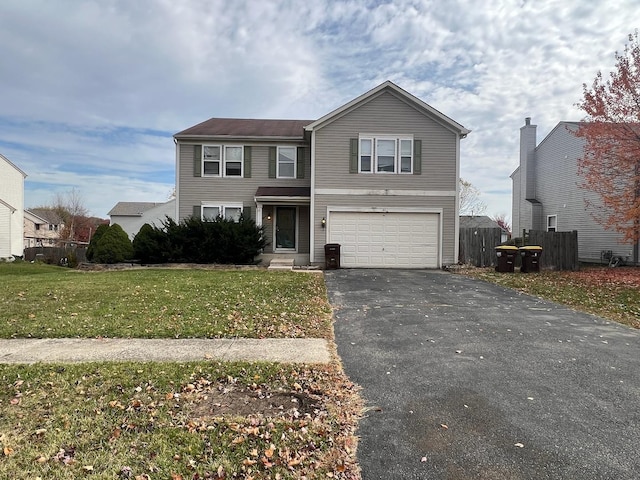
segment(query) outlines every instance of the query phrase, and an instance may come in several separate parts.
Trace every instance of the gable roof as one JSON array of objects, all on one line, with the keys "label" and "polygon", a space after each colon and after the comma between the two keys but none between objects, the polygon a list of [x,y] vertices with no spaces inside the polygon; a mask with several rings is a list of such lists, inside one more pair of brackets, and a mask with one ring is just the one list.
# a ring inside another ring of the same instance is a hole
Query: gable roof
[{"label": "gable roof", "polygon": [[460,228],[501,228],[499,224],[487,216],[471,216],[461,215],[459,224]]},{"label": "gable roof", "polygon": [[7,158],[4,155],[0,154],[0,159],[4,160],[4,161],[15,169],[25,178],[27,177],[27,174],[14,164]]},{"label": "gable roof", "polygon": [[186,139],[190,138],[213,137],[248,138],[262,138],[267,137],[300,140],[304,140],[304,127],[314,121],[312,120],[282,120],[260,119],[216,118],[212,118],[175,134],[174,138]]},{"label": "gable roof", "polygon": [[165,204],[169,202],[118,202],[108,213],[109,216],[135,216],[139,217],[143,215],[143,213],[157,206]]},{"label": "gable roof", "polygon": [[383,83],[331,112],[305,127],[305,130],[310,131],[316,130],[324,126],[341,117],[347,113],[385,92],[390,92],[412,105],[420,111],[430,116],[447,128],[458,134],[463,138],[471,131],[408,92],[388,80]]},{"label": "gable roof", "polygon": [[44,208],[34,208],[30,209],[26,209],[24,213],[29,213],[34,216],[41,220],[45,223],[53,225],[59,225],[63,224],[62,218],[54,211],[50,209]]}]

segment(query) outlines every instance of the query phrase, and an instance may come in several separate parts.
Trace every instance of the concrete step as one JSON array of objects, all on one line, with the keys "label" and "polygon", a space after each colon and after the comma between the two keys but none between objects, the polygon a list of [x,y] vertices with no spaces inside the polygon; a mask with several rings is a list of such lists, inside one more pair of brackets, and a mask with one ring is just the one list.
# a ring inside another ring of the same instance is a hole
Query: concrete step
[{"label": "concrete step", "polygon": [[279,258],[277,259],[272,259],[269,265],[268,270],[293,270],[294,263],[294,259]]}]

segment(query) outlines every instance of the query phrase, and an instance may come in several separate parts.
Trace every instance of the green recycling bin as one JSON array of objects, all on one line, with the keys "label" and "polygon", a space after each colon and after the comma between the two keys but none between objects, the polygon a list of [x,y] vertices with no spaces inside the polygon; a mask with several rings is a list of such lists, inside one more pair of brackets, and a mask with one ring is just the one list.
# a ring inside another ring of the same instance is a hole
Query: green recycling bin
[{"label": "green recycling bin", "polygon": [[523,273],[540,272],[540,266],[539,262],[542,251],[542,246],[536,246],[532,245],[528,246],[520,247],[519,249],[521,256],[522,262],[520,270]]},{"label": "green recycling bin", "polygon": [[497,258],[497,264],[494,271],[498,272],[513,273],[515,264],[516,257],[518,253],[518,248],[514,246],[506,245],[501,245],[496,247],[495,247]]}]

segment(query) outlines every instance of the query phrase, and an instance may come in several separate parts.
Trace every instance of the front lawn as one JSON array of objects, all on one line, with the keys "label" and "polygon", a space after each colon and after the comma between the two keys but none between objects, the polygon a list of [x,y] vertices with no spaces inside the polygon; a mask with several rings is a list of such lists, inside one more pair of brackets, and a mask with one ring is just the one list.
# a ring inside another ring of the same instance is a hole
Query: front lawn
[{"label": "front lawn", "polygon": [[28,366],[0,365],[0,478],[23,479],[174,479],[292,479],[359,478],[355,457],[355,425],[360,407],[356,391],[336,365],[297,366],[268,363],[128,363],[42,364]]},{"label": "front lawn", "polygon": [[117,271],[85,272],[42,264],[17,263],[0,265],[0,338],[120,337],[161,338],[197,337],[201,338],[240,337],[257,338],[308,337],[331,338],[331,313],[322,276],[314,273],[270,272],[262,270],[148,269],[137,269]]},{"label": "front lawn", "polygon": [[484,280],[572,307],[576,309],[640,329],[640,268],[630,267],[617,268],[597,267],[586,267],[579,271],[542,271],[538,273],[499,273],[492,269],[474,268],[458,270],[460,273]]},{"label": "front lawn", "polygon": [[[329,364],[309,365],[256,362],[112,362],[69,364],[0,365],[0,478],[25,479],[193,479],[360,479],[355,456],[355,430],[362,405],[355,386],[348,380],[337,360]],[[163,338],[186,337],[319,337],[332,339],[331,309],[321,274],[253,270],[147,269],[99,272],[82,272],[45,265],[16,263],[0,265],[0,337],[144,337]]]}]

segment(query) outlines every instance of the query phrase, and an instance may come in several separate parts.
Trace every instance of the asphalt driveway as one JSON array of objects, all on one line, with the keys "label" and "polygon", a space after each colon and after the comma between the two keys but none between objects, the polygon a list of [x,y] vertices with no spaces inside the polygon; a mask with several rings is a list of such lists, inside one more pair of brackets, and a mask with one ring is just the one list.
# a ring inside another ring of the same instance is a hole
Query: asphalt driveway
[{"label": "asphalt driveway", "polygon": [[358,456],[365,480],[378,479],[640,479],[640,332],[630,328],[477,280],[438,271],[408,270],[338,270],[325,272],[329,298],[334,307],[336,343],[348,376],[360,386],[369,410],[360,422]]}]

